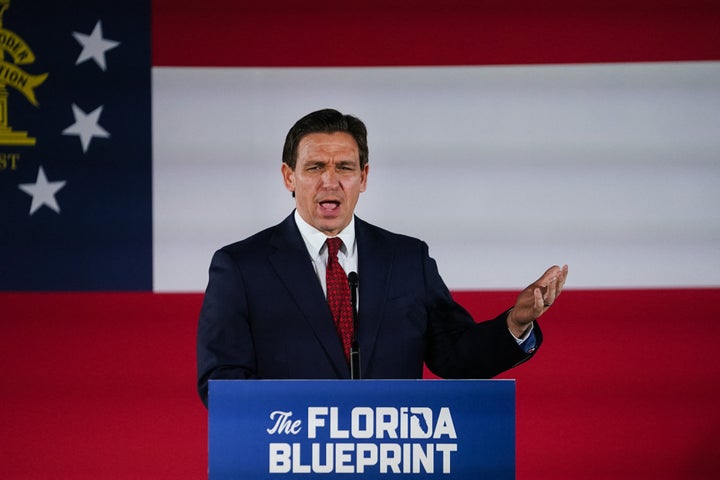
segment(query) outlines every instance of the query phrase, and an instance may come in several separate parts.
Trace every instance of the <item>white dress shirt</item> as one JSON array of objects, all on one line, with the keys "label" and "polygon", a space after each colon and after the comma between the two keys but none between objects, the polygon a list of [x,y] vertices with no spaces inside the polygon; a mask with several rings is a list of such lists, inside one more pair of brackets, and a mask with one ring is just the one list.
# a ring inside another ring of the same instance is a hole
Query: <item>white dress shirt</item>
[{"label": "white dress shirt", "polygon": [[[299,213],[295,209],[294,217],[311,259],[323,291],[327,296],[326,279],[326,268],[328,257],[328,249],[326,243],[328,236],[303,220]],[[358,258],[355,237],[354,215],[349,225],[337,236],[341,239],[343,243],[338,254],[338,260],[346,274],[354,271],[357,272]]]}]

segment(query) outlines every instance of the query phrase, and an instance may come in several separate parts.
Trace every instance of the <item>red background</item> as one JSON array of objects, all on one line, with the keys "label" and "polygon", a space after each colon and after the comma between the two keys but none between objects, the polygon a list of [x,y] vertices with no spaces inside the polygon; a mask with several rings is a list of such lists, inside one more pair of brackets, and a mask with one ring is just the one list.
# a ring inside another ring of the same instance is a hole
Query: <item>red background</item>
[{"label": "red background", "polygon": [[[82,479],[197,479],[206,477],[207,447],[207,414],[195,391],[195,330],[202,294],[71,293],[21,294],[2,293],[0,329],[0,390],[2,394],[0,452],[3,479],[63,478]],[[716,478],[720,455],[717,436],[720,431],[720,361],[714,347],[720,331],[714,306],[720,304],[720,289],[604,291],[566,291],[541,323],[547,340],[534,359],[503,376],[517,379],[517,468],[519,479],[638,479]],[[515,292],[457,292],[456,297],[480,318],[489,318],[513,302]]]},{"label": "red background", "polygon": [[238,1],[234,0],[208,0],[202,4],[189,0],[153,0],[153,65],[158,66],[358,66],[523,64],[700,60],[720,59],[720,3],[716,0],[515,0],[363,0],[352,1],[318,0],[310,2],[291,0]]}]

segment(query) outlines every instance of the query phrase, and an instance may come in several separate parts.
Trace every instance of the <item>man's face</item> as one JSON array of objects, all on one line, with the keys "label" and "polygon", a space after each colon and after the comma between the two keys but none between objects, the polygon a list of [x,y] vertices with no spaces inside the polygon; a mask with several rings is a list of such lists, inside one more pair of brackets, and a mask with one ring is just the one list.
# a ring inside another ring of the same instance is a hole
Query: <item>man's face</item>
[{"label": "man's face", "polygon": [[357,143],[350,134],[342,132],[334,133],[311,133],[302,138],[297,148],[297,159],[294,171],[284,162],[281,168],[285,185],[288,190],[295,193],[297,211],[306,222],[329,236],[335,236],[350,223],[361,192],[365,191],[369,168],[367,164],[361,170]]}]

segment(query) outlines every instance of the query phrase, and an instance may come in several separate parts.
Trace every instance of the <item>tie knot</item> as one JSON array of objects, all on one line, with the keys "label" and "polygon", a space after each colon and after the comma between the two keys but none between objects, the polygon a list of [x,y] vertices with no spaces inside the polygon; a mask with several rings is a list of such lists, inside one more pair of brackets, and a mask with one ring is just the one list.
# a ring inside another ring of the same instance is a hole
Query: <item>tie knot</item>
[{"label": "tie knot", "polygon": [[338,237],[328,238],[326,242],[328,246],[328,253],[330,258],[336,258],[340,248],[342,244],[342,240]]}]

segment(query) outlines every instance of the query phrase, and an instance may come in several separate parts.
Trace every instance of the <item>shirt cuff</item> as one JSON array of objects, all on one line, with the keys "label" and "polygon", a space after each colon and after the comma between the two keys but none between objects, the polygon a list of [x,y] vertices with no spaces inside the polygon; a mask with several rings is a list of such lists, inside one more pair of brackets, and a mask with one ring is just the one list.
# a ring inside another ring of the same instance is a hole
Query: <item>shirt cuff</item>
[{"label": "shirt cuff", "polygon": [[536,341],[534,333],[534,322],[523,335],[522,337],[517,337],[510,332],[513,337],[516,341],[518,345],[522,348],[525,353],[530,353],[535,350],[536,346]]}]

